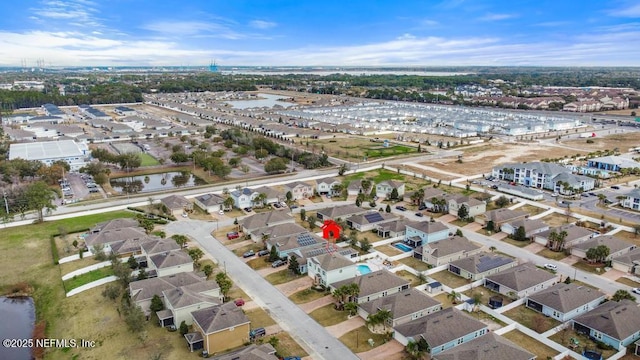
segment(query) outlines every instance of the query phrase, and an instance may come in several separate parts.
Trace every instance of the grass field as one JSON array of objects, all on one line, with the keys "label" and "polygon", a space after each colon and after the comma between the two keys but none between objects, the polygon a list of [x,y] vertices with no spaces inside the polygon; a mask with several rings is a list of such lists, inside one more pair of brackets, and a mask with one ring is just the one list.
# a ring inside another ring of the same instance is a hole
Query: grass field
[{"label": "grass field", "polygon": [[546,258],[558,261],[563,259],[567,257],[567,256],[564,251],[560,251],[560,252],[553,251],[547,248],[546,248],[536,253],[537,254]]},{"label": "grass field", "polygon": [[[386,334],[381,334],[373,333],[369,330],[367,326],[362,326],[349,332],[340,337],[339,340],[348,347],[351,351],[355,353],[367,351],[386,343]],[[373,340],[373,347],[368,343],[369,339]]]},{"label": "grass field", "polygon": [[410,281],[410,286],[413,287],[417,286],[422,284],[418,277],[409,272],[404,270],[396,271],[396,275],[399,276],[408,281]]},{"label": "grass field", "polygon": [[337,324],[347,320],[348,312],[335,310],[333,302],[315,310],[308,314],[321,325],[325,327]]},{"label": "grass field", "polygon": [[289,296],[289,299],[296,304],[302,304],[310,302],[327,296],[325,292],[321,291],[317,291],[310,288],[308,288],[297,292]]},{"label": "grass field", "polygon": [[547,317],[523,305],[519,306],[502,314],[539,333],[542,333],[555,327],[561,324],[560,322],[550,317]]},{"label": "grass field", "polygon": [[261,308],[256,308],[251,310],[245,311],[245,315],[250,319],[252,328],[263,327],[271,326],[277,323],[270,317],[268,313]]},{"label": "grass field", "polygon": [[537,356],[537,359],[545,359],[552,358],[559,353],[553,349],[517,330],[512,330],[502,336],[515,343]]},{"label": "grass field", "polygon": [[160,162],[150,155],[146,153],[138,153],[139,157],[141,160],[141,167],[152,166],[160,165]]},{"label": "grass field", "polygon": [[107,267],[101,268],[79,275],[75,276],[68,280],[64,281],[65,290],[68,292],[71,290],[94,281],[113,275],[113,270],[111,266]]},{"label": "grass field", "polygon": [[454,289],[464,285],[468,285],[468,280],[454,274],[446,270],[443,270],[430,275],[429,277],[437,281]]},{"label": "grass field", "polygon": [[615,280],[618,282],[628,286],[635,287],[640,287],[640,282],[637,282],[625,277],[622,277]]},{"label": "grass field", "polygon": [[276,351],[280,356],[284,358],[289,357],[295,357],[295,356],[303,358],[309,355],[306,352],[288,333],[284,332],[280,332],[272,336],[278,338],[278,343],[275,347]]},{"label": "grass field", "polygon": [[325,139],[309,141],[307,148],[313,151],[313,149],[324,151],[329,155],[344,159],[348,159],[357,160],[366,158],[368,160],[393,156],[413,153],[417,154],[417,148],[403,145],[390,143],[388,147],[384,147],[382,142],[372,142],[368,139],[362,138],[352,138],[331,139]]},{"label": "grass field", "polygon": [[284,269],[282,270],[268,275],[264,278],[273,285],[277,285],[292,281],[306,276],[306,274],[297,275],[293,274],[293,273],[283,265]]},{"label": "grass field", "polygon": [[409,258],[404,258],[399,260],[399,262],[408,266],[412,268],[417,271],[424,271],[429,269],[430,265],[424,262],[413,257],[407,257]]}]

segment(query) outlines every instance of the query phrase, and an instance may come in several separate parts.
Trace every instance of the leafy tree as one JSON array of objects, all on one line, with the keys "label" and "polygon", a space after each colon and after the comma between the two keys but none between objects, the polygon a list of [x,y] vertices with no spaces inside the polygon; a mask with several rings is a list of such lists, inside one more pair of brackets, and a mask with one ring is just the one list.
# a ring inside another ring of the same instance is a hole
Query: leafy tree
[{"label": "leafy tree", "polygon": [[210,264],[206,264],[202,269],[205,274],[208,280],[213,271],[213,266]]},{"label": "leafy tree", "polygon": [[273,262],[280,259],[276,246],[272,246],[270,252],[268,260],[269,262]]},{"label": "leafy tree", "polygon": [[266,162],[264,167],[265,171],[266,172],[270,174],[275,173],[282,172],[286,170],[287,166],[284,160],[280,158],[276,157],[271,159]]},{"label": "leafy tree", "polygon": [[204,252],[199,248],[192,248],[194,249],[189,249],[188,253],[189,255],[193,260],[195,265],[198,266],[199,262],[200,259],[204,256]]},{"label": "leafy tree", "polygon": [[468,211],[467,206],[463,205],[459,207],[457,215],[458,215],[458,218],[463,220],[467,219],[468,215],[469,215]]},{"label": "leafy tree", "polygon": [[393,200],[398,200],[399,196],[399,194],[397,188],[393,188],[390,195],[390,199]]},{"label": "leafy tree", "polygon": [[287,202],[291,202],[293,197],[292,193],[290,192],[292,191],[287,191],[286,195],[285,193],[286,200]]},{"label": "leafy tree", "polygon": [[462,231],[460,231],[462,230],[458,228],[455,233],[456,236],[462,237],[464,236]]},{"label": "leafy tree", "polygon": [[148,278],[148,275],[145,269],[146,268],[140,268],[139,272],[138,270],[137,280],[143,280]]},{"label": "leafy tree", "polygon": [[129,171],[133,169],[137,168],[141,166],[141,158],[138,154],[134,153],[125,153],[117,156],[116,161],[121,168],[121,169]]},{"label": "leafy tree", "polygon": [[495,225],[493,221],[491,220],[486,223],[486,230],[489,231],[494,231],[495,229]]},{"label": "leafy tree", "polygon": [[447,298],[451,300],[453,304],[457,304],[457,301],[460,300],[461,296],[461,294],[456,292],[452,290],[451,292],[447,294]]},{"label": "leafy tree", "polygon": [[115,284],[108,284],[102,292],[102,296],[110,299],[110,300],[114,301],[120,296],[121,292],[121,287]]},{"label": "leafy tree", "polygon": [[118,279],[123,289],[127,287],[131,280],[131,270],[128,265],[129,264],[122,263],[119,259],[114,253],[110,255],[112,267],[114,274]]},{"label": "leafy tree", "polygon": [[309,226],[310,230],[314,230],[316,226],[317,217],[316,219],[316,217],[312,215],[313,216],[309,216],[307,219]]},{"label": "leafy tree", "polygon": [[155,313],[155,312],[160,311],[164,309],[164,304],[161,298],[156,294],[152,297],[151,302],[151,303],[149,307],[150,310]]},{"label": "leafy tree", "polygon": [[495,205],[500,208],[502,208],[506,206],[510,203],[510,200],[505,196],[503,195],[501,196],[495,200]]},{"label": "leafy tree", "polygon": [[28,209],[36,210],[38,215],[38,222],[42,222],[44,217],[44,209],[51,211],[56,209],[58,207],[53,202],[55,199],[55,192],[47,186],[47,184],[41,181],[37,181],[27,186],[24,191],[23,196]]},{"label": "leafy tree", "polygon": [[179,331],[182,336],[183,336],[188,333],[189,330],[187,325],[185,321],[183,320],[180,325],[179,327]]},{"label": "leafy tree", "polygon": [[123,304],[123,310],[125,322],[130,332],[137,334],[141,333],[144,329],[144,326],[146,318],[140,307],[134,304]]},{"label": "leafy tree", "polygon": [[181,248],[184,247],[188,240],[188,238],[184,235],[179,234],[175,234],[170,237],[176,241],[176,242]]},{"label": "leafy tree", "polygon": [[385,209],[386,214],[387,213],[391,213],[392,210],[390,205],[388,203]]},{"label": "leafy tree", "polygon": [[360,241],[360,247],[363,252],[369,252],[369,251],[372,247],[372,246],[367,238],[364,238],[364,239]]},{"label": "leafy tree", "polygon": [[220,287],[220,291],[224,298],[226,298],[228,293],[229,292],[233,285],[233,284],[231,280],[227,275],[226,273],[222,272],[221,272],[216,275],[216,282],[219,286]]},{"label": "leafy tree", "polygon": [[524,226],[521,226],[517,228],[513,236],[513,239],[519,241],[525,241],[527,240],[526,233]]},{"label": "leafy tree", "polygon": [[346,171],[347,171],[347,167],[346,164],[343,163],[339,168],[338,171],[339,176],[343,176]]},{"label": "leafy tree", "polygon": [[293,274],[298,275],[300,274],[299,264],[296,257],[295,256],[291,256],[289,260],[289,263],[288,268]]},{"label": "leafy tree", "polygon": [[138,267],[138,263],[133,255],[133,253],[128,259],[128,261],[127,261],[130,268],[131,269],[136,269]]},{"label": "leafy tree", "polygon": [[614,301],[619,302],[626,299],[629,300],[634,301],[637,299],[627,291],[622,289],[620,289],[615,292],[611,299]]},{"label": "leafy tree", "polygon": [[303,223],[306,219],[306,211],[305,209],[301,209],[300,212],[300,218],[302,222],[303,220]]},{"label": "leafy tree", "polygon": [[346,302],[348,303],[344,304],[344,310],[346,310],[349,314],[351,316],[355,315],[357,313],[358,305],[354,302]]}]

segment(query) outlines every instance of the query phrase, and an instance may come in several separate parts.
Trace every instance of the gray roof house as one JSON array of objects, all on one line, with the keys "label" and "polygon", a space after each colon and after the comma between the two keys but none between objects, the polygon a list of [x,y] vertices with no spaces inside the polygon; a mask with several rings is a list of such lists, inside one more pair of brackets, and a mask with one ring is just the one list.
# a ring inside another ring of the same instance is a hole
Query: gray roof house
[{"label": "gray roof house", "polygon": [[174,250],[172,251],[158,253],[148,256],[148,266],[150,271],[155,271],[158,277],[161,277],[182,272],[193,272],[193,260],[185,251],[179,250]]},{"label": "gray roof house", "polygon": [[330,284],[330,289],[333,291],[343,286],[355,283],[359,288],[359,294],[352,300],[358,304],[374,300],[380,297],[387,296],[410,289],[410,282],[392,273],[385,269],[383,269],[350,279],[340,281]]},{"label": "gray roof house", "polygon": [[353,229],[357,230],[361,232],[370,231],[377,228],[381,224],[393,221],[397,219],[396,215],[375,211],[370,211],[362,214],[352,215],[345,219],[347,226]]},{"label": "gray roof house", "polygon": [[358,180],[354,180],[349,183],[347,187],[347,191],[349,196],[357,196],[359,193],[369,191],[368,189],[363,189],[362,186],[362,181],[363,180],[359,179]]},{"label": "gray roof house", "polygon": [[640,210],[640,190],[639,188],[635,188],[625,194],[623,194],[627,197],[621,201],[620,204],[623,207],[635,210]]},{"label": "gray roof house", "polygon": [[308,232],[308,230],[294,222],[295,223],[287,223],[260,228],[254,230],[248,233],[255,242],[266,241],[298,234]]},{"label": "gray roof house", "polygon": [[482,251],[480,246],[468,240],[467,238],[454,235],[445,239],[429,243],[415,249],[414,252],[414,257],[420,259],[425,262],[436,267],[447,263],[474,255]]},{"label": "gray roof house", "polygon": [[[192,325],[193,319],[190,312],[202,309],[221,304],[223,300],[218,296],[213,296],[202,293],[187,286],[163,291],[164,302],[166,309],[158,312],[158,316],[162,327],[169,325],[174,325],[179,326],[183,321],[188,325]],[[211,281],[207,283],[213,283]]]},{"label": "gray roof house", "polygon": [[187,341],[192,349],[197,342],[201,342],[202,348],[210,354],[237,347],[249,341],[249,335],[250,321],[242,309],[234,304],[234,302],[228,302],[223,304],[210,307],[192,312],[194,331],[201,336],[193,334],[190,338],[186,336],[191,334],[184,334]]},{"label": "gray roof house", "polygon": [[580,243],[574,244],[571,248],[571,254],[585,259],[588,249],[596,247],[600,245],[604,245],[608,247],[610,251],[609,256],[605,259],[608,261],[615,257],[623,255],[637,248],[636,245],[623,240],[614,236],[608,235],[601,235]]},{"label": "gray roof house", "polygon": [[574,283],[569,284],[559,283],[549,288],[528,296],[525,302],[526,306],[545,315],[564,322],[589,311],[597,307],[607,296],[598,290],[585,286],[580,286]]},{"label": "gray roof house", "polygon": [[513,210],[506,208],[501,208],[499,209],[491,210],[486,212],[483,217],[485,223],[492,221],[494,225],[494,229],[500,229],[503,224],[528,217],[529,213],[519,210]]},{"label": "gray roof house", "polygon": [[326,253],[313,257],[307,258],[307,270],[308,276],[312,278],[315,284],[320,285],[327,286],[332,283],[338,282],[344,280],[353,278],[358,274],[357,264],[340,254],[334,253],[333,254]]},{"label": "gray roof house", "polygon": [[541,269],[530,263],[525,263],[517,266],[486,277],[483,285],[493,291],[512,297],[524,297],[552,286],[559,280],[557,276],[543,269]]},{"label": "gray roof house", "polygon": [[597,235],[598,233],[586,228],[578,226],[572,223],[568,224],[565,224],[558,227],[552,228],[534,235],[534,242],[547,246],[548,242],[549,235],[554,231],[559,234],[564,231],[567,235],[564,240],[564,244],[565,248],[569,248],[575,244],[589,239]]},{"label": "gray roof house", "polygon": [[401,200],[405,192],[405,184],[402,182],[391,180],[385,180],[387,181],[382,181],[375,185],[376,191],[376,195],[380,198],[389,198],[392,192],[394,188],[398,191],[398,196]]},{"label": "gray roof house", "polygon": [[634,301],[628,300],[623,300],[619,302],[610,301],[587,313],[574,318],[573,321],[573,327],[577,332],[586,334],[591,338],[605,343],[618,350],[631,344],[640,338],[640,309]]},{"label": "gray roof house", "polygon": [[261,187],[256,188],[253,190],[259,194],[264,194],[266,195],[265,202],[267,204],[271,204],[276,203],[281,201],[285,199],[285,194],[280,191],[279,191],[272,187],[261,186]]},{"label": "gray roof house", "polygon": [[640,275],[640,248],[637,248],[627,253],[622,255],[612,258],[612,267],[617,270],[637,275]]},{"label": "gray roof house", "polygon": [[327,241],[324,239],[313,233],[307,231],[301,233],[277,237],[270,237],[266,242],[267,249],[271,251],[271,247],[276,247],[279,258],[286,257],[291,253],[310,247],[315,247],[319,245],[325,245]]},{"label": "gray roof house", "polygon": [[[519,163],[499,165],[493,168],[492,175],[500,179],[510,180],[524,186],[536,188],[546,189],[562,193],[570,193],[559,184],[566,182],[575,189],[582,188],[584,192],[595,188],[595,180],[585,176],[572,174],[570,169],[554,163],[542,162],[531,162],[529,163]],[[508,168],[510,171],[503,171]]]},{"label": "gray roof house", "polygon": [[130,253],[136,253],[140,251],[140,246],[146,242],[159,240],[157,238],[149,237],[143,229],[137,226],[137,221],[136,226],[132,227],[114,228],[110,226],[97,232],[89,233],[84,239],[87,247],[91,252],[96,246],[101,247],[106,254],[111,252],[122,255]]},{"label": "gray roof house", "polygon": [[548,230],[549,226],[541,220],[535,219],[526,218],[524,219],[520,219],[510,222],[503,224],[500,229],[507,234],[514,235],[519,228],[523,226],[527,238],[530,238],[536,234]]},{"label": "gray roof house", "polygon": [[342,182],[337,179],[332,177],[327,177],[329,178],[325,178],[316,180],[316,190],[320,195],[325,194],[336,195],[336,192],[334,190],[334,186],[342,184],[340,183]]},{"label": "gray roof house", "polygon": [[316,214],[317,219],[321,222],[328,220],[346,219],[348,217],[354,215],[365,213],[370,210],[363,208],[351,204],[329,207],[323,209],[319,209]]},{"label": "gray roof house", "polygon": [[494,333],[490,333],[445,351],[431,357],[432,360],[534,360],[537,356],[524,349],[501,336]]},{"label": "gray roof house", "polygon": [[195,197],[194,200],[195,205],[196,205],[208,213],[213,213],[219,211],[222,207],[224,203],[225,199],[219,195],[210,193],[212,194],[206,194]]},{"label": "gray roof house", "polygon": [[377,225],[377,231],[379,236],[383,238],[390,238],[404,236],[406,232],[406,226],[410,221],[404,218],[397,218],[392,221],[381,223]]},{"label": "gray roof house", "polygon": [[406,225],[405,238],[404,242],[415,248],[424,244],[445,239],[449,234],[449,227],[440,222],[421,221],[423,222],[411,222]]},{"label": "gray roof house", "polygon": [[423,292],[414,288],[391,295],[382,297],[370,301],[359,304],[358,313],[365,320],[370,316],[381,310],[387,310],[392,314],[391,318],[387,321],[387,326],[394,327],[433,313],[442,309],[442,305],[437,301]]},{"label": "gray roof house", "polygon": [[430,355],[433,357],[447,350],[463,344],[488,333],[489,331],[487,325],[455,308],[448,308],[395,327],[394,338],[404,345],[411,341],[417,342],[420,338],[424,338],[431,348]]},{"label": "gray roof house", "polygon": [[516,266],[517,262],[512,258],[504,256],[487,253],[479,253],[472,256],[458,260],[449,263],[448,270],[453,273],[464,278],[474,281],[485,278],[485,277]]},{"label": "gray roof house", "polygon": [[168,208],[174,216],[178,216],[186,210],[190,210],[193,208],[193,204],[187,199],[183,196],[179,195],[172,195],[165,197],[160,200],[162,204]]},{"label": "gray roof house", "polygon": [[206,280],[195,273],[188,273],[178,273],[161,278],[159,277],[152,278],[131,282],[129,285],[129,292],[133,301],[137,305],[147,314],[149,314],[149,306],[154,295],[163,296],[163,291],[187,285],[199,283],[204,283]]},{"label": "gray roof house", "polygon": [[248,233],[254,230],[270,226],[278,225],[295,222],[294,218],[290,216],[287,212],[279,211],[272,211],[268,212],[260,213],[247,217],[239,222],[243,229],[243,232]]}]

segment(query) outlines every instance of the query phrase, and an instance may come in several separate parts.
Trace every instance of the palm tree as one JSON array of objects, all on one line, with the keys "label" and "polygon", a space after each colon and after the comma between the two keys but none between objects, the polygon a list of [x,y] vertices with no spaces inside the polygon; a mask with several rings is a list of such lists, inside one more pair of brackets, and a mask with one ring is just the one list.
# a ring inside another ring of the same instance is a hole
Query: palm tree
[{"label": "palm tree", "polygon": [[605,199],[607,199],[606,195],[602,194],[598,194],[597,197],[599,201],[599,205],[600,204],[604,203]]},{"label": "palm tree", "polygon": [[420,338],[418,341],[410,341],[405,348],[405,351],[410,355],[412,359],[416,360],[423,359],[426,354],[430,352],[430,346],[422,336]]},{"label": "palm tree", "polygon": [[358,305],[354,302],[346,302],[348,303],[344,304],[344,310],[348,311],[349,315],[352,316],[356,314],[357,312]]},{"label": "palm tree", "polygon": [[259,193],[254,200],[254,207],[256,203],[259,207],[264,207],[267,197],[268,196],[264,193]]},{"label": "palm tree", "polygon": [[225,210],[230,211],[235,203],[233,198],[229,197],[228,197],[224,200],[223,205],[225,209]]},{"label": "palm tree", "polygon": [[452,302],[452,304],[457,304],[457,301],[461,298],[461,294],[456,292],[453,289],[448,295],[447,293],[447,298],[451,300]]},{"label": "palm tree", "polygon": [[492,253],[496,251],[498,249],[494,246],[491,246],[489,249]]}]

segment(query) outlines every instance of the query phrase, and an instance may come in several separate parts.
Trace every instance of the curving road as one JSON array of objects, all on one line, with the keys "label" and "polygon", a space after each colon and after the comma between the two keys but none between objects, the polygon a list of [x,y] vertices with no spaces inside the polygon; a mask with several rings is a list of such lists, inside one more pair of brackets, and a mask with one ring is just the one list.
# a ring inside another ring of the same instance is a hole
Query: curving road
[{"label": "curving road", "polygon": [[190,220],[170,222],[167,226],[167,233],[179,233],[189,235],[199,243],[201,248],[213,256],[236,283],[240,287],[258,304],[270,314],[275,321],[309,352],[310,356],[315,359],[325,359],[329,360],[340,359],[359,359],[356,355],[348,348],[286,297],[282,293],[249,267],[211,235],[215,224],[202,221]]}]

